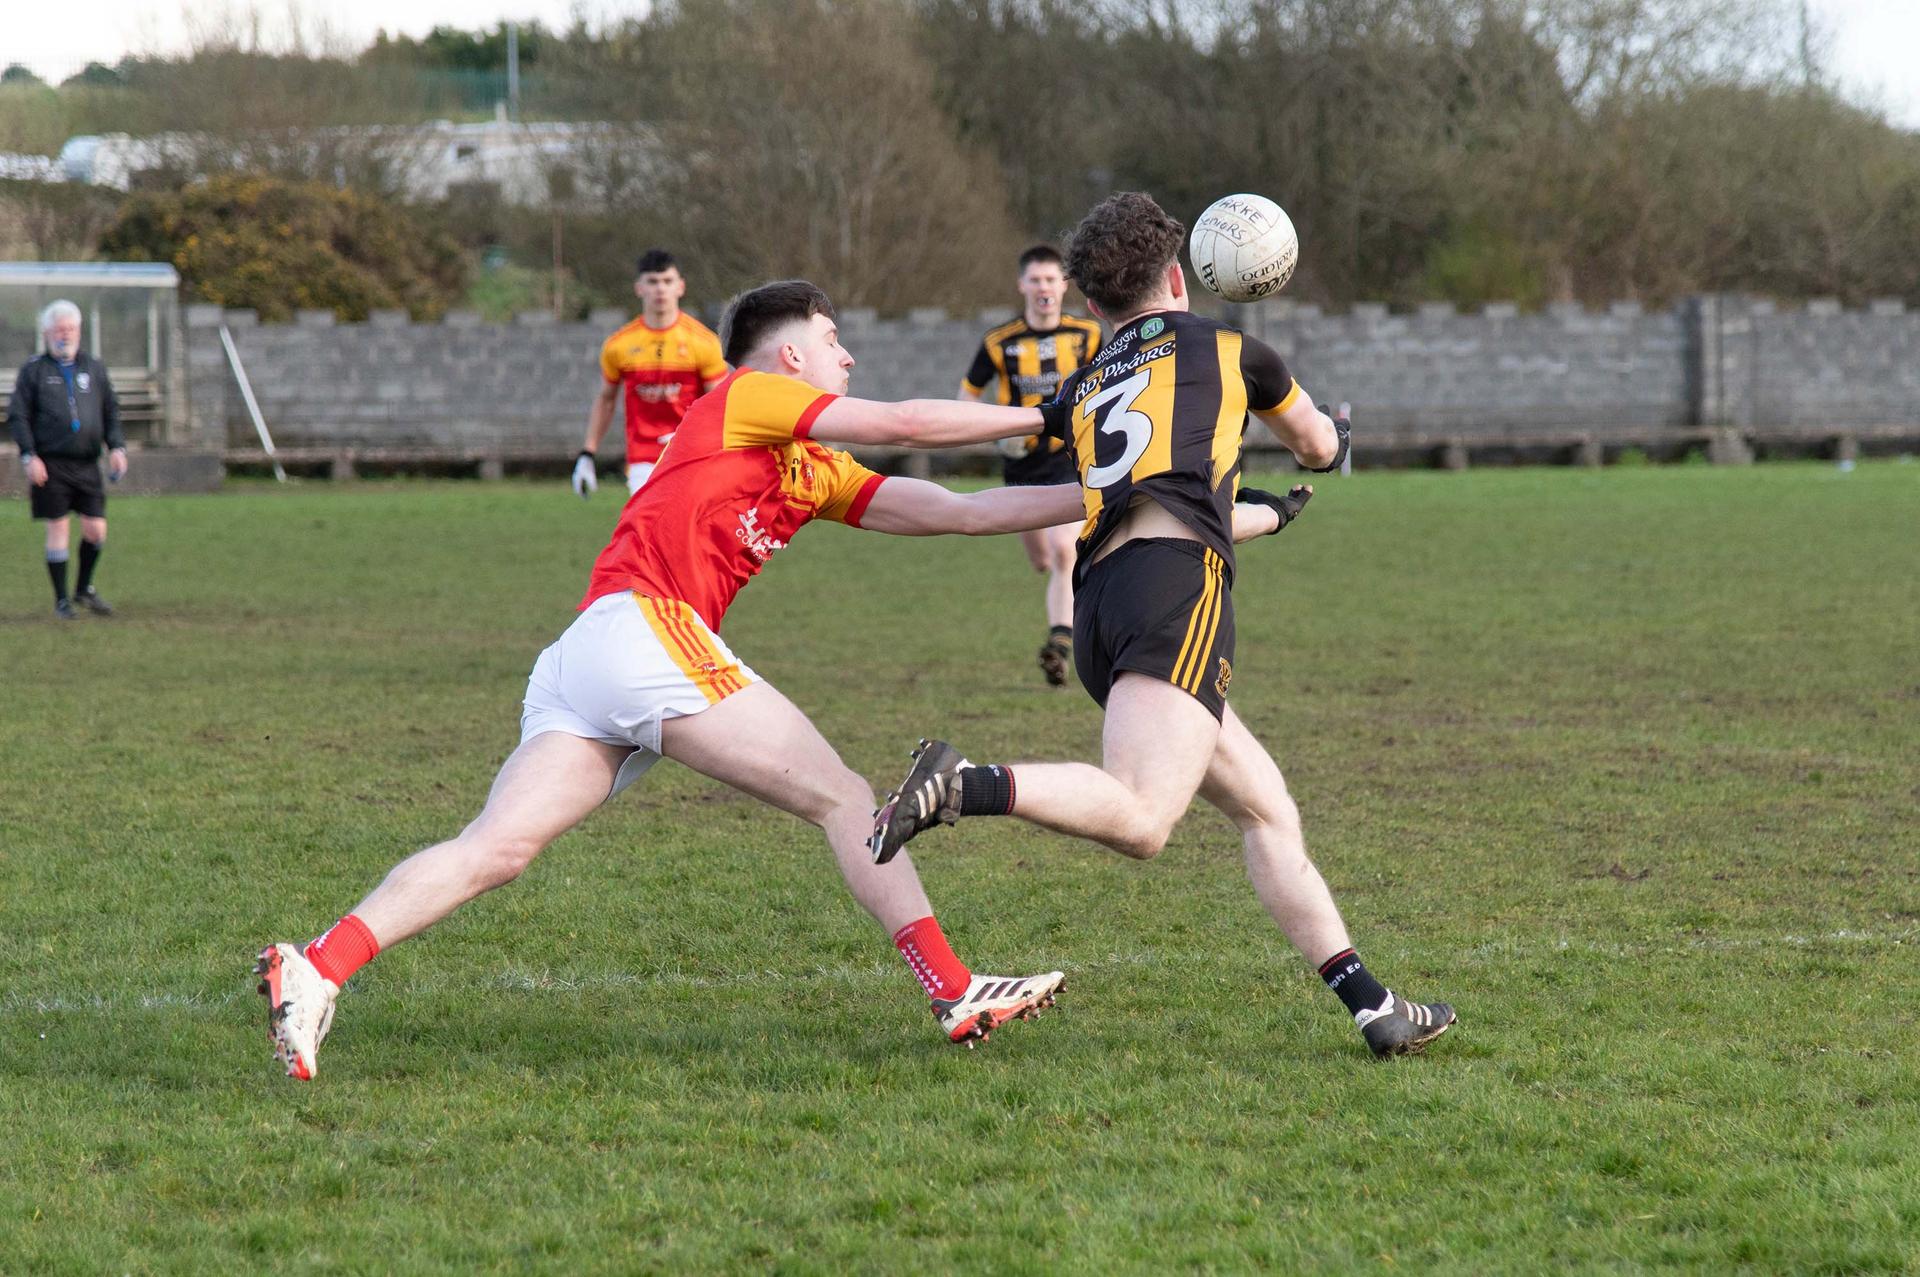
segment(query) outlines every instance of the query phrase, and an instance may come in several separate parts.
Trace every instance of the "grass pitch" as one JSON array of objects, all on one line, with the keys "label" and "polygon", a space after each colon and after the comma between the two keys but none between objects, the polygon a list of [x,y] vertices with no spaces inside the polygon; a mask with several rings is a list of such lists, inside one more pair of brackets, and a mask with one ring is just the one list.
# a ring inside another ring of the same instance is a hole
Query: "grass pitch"
[{"label": "grass pitch", "polygon": [[[398,857],[461,826],[516,737],[517,701],[535,654],[563,628],[616,509],[549,486],[380,484],[117,502],[100,584],[121,617],[57,626],[20,507],[0,597],[7,674],[0,748],[0,1272],[1455,1271],[1626,1270],[1912,1272],[1920,1268],[1920,1064],[1912,1010],[1920,998],[1920,467],[1888,465],[1390,474],[1328,482],[1298,527],[1242,549],[1234,703],[1281,760],[1364,957],[1401,990],[1458,1004],[1463,1022],[1425,1058],[1380,1065],[1257,907],[1225,821],[1196,807],[1161,860],[1144,866],[1009,822],[976,822],[914,845],[929,890],[961,954],[982,970],[1068,969],[1062,1009],[970,1053],[944,1046],[887,938],[846,897],[815,831],[669,765],[554,847],[523,879],[365,969],[346,994],[315,1085],[291,1084],[270,1063],[247,964],[263,941],[307,938],[356,901]],[[816,526],[744,593],[726,629],[737,651],[806,709],[857,771],[890,785],[916,735],[939,730],[979,759],[1095,757],[1098,717],[1084,695],[1038,684],[1039,590],[1013,540],[916,542]]]}]

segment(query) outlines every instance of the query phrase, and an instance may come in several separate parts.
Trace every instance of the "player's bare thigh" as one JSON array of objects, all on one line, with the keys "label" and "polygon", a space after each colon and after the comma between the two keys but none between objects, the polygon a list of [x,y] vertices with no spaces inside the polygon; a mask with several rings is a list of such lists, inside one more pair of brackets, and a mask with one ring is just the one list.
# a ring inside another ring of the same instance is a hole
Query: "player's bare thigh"
[{"label": "player's bare thigh", "polygon": [[1297,811],[1279,766],[1229,705],[1225,710],[1217,745],[1200,788],[1200,796],[1227,816],[1240,829],[1258,825],[1291,827],[1298,824]]},{"label": "player's bare thigh", "polygon": [[1123,672],[1110,689],[1103,727],[1102,769],[1130,790],[1156,838],[1161,843],[1190,804],[1216,752],[1221,727],[1204,705],[1170,682],[1135,672]]},{"label": "player's bare thigh", "polygon": [[1020,534],[1022,544],[1035,571],[1041,573],[1071,569],[1073,562],[1079,525],[1066,524],[1042,529],[1025,531]]},{"label": "player's bare thigh", "polygon": [[549,730],[523,741],[505,761],[493,784],[481,814],[469,825],[463,836],[533,845],[536,852],[585,818],[610,795],[621,765],[633,751],[629,748]]},{"label": "player's bare thigh", "polygon": [[850,805],[868,810],[873,806],[872,788],[846,765],[814,725],[791,701],[769,684],[759,680],[698,714],[666,719],[662,726],[662,755],[814,824],[821,824],[833,810]]}]

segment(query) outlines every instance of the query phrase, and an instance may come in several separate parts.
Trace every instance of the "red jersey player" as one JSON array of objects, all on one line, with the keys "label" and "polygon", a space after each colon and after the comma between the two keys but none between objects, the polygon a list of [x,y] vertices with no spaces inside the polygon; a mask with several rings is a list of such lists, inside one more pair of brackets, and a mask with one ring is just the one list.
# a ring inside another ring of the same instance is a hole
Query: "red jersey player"
[{"label": "red jersey player", "polygon": [[256,962],[276,1055],[292,1077],[311,1079],[341,985],[377,952],[419,933],[476,896],[516,878],[542,850],[664,756],[821,827],[852,895],[887,931],[926,992],[946,1037],[971,1044],[1006,1022],[1050,1005],[1063,980],[1059,972],[1010,978],[973,974],[950,949],[907,857],[876,865],[866,851],[874,804],[869,783],[848,769],[801,711],[736,657],[717,632],[732,598],[812,518],[901,535],[1012,532],[1059,525],[1082,508],[1078,484],[1000,488],[961,496],[926,481],[877,475],[826,442],[941,447],[1038,433],[1059,410],[926,400],[887,404],[842,397],[854,358],[840,346],[832,308],[824,293],[803,281],[784,281],[743,293],[728,309],[726,358],[738,369],[692,406],[646,487],[630,500],[593,570],[577,619],[535,664],[524,700],[521,743],[501,769],[481,814],[457,836],[405,859],[355,909],[309,945],[269,944]]},{"label": "red jersey player", "polygon": [[665,443],[671,438],[692,402],[719,382],[727,370],[717,335],[679,307],[687,285],[670,253],[657,248],[646,251],[638,261],[635,291],[643,303],[643,314],[608,337],[600,353],[603,386],[592,406],[584,447],[576,457],[573,479],[574,490],[584,498],[597,489],[595,454],[611,423],[616,399],[625,398],[627,487],[636,493],[653,472]]}]

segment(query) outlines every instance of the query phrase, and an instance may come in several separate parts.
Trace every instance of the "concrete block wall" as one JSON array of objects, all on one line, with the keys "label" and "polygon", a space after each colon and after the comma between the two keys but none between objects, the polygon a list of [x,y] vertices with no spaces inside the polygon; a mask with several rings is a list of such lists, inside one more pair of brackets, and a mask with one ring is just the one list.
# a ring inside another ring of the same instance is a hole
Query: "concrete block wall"
[{"label": "concrete block wall", "polygon": [[[1650,312],[1628,302],[1597,311],[1559,305],[1537,313],[1498,303],[1470,312],[1433,304],[1406,315],[1365,304],[1338,315],[1283,301],[1231,309],[1229,320],[1276,346],[1308,389],[1323,401],[1350,400],[1374,437],[1407,442],[1506,433],[1520,439],[1585,431],[1603,442],[1612,434],[1714,427],[1827,431],[1850,424],[1920,423],[1920,315],[1892,303],[1852,312],[1821,304],[1790,310],[1717,295]],[[364,323],[338,323],[328,312],[302,312],[293,323],[262,325],[251,312],[196,306],[186,309],[188,391],[194,435],[249,449],[258,444],[217,335],[221,321],[229,326],[277,445],[287,448],[414,448],[543,450],[563,457],[576,448],[600,382],[596,355],[604,338],[629,317],[615,310],[565,324],[539,312],[497,325],[457,311],[438,323],[411,323],[399,312],[377,314]],[[983,332],[1012,311],[958,316],[926,309],[893,319],[850,307],[839,316],[844,342],[856,357],[851,393],[877,399],[952,396]]]},{"label": "concrete block wall", "polygon": [[1920,312],[1909,311],[1900,301],[1877,302],[1861,310],[1843,310],[1837,302],[1816,300],[1799,309],[1781,309],[1763,301],[1747,301],[1744,306],[1745,333],[1725,341],[1730,423],[1765,431],[1792,429],[1811,422],[1846,428],[1907,424],[1920,417]]},{"label": "concrete block wall", "polygon": [[1686,318],[1680,309],[1648,313],[1629,303],[1600,312],[1558,305],[1542,313],[1523,313],[1510,304],[1494,304],[1472,313],[1444,304],[1427,305],[1410,314],[1394,314],[1377,305],[1357,305],[1345,314],[1325,315],[1318,308],[1274,301],[1256,307],[1242,327],[1276,347],[1305,388],[1323,402],[1350,400],[1369,431],[1408,437],[1499,429],[1516,432],[1583,428],[1603,437],[1611,429],[1677,426],[1690,424],[1687,366],[1690,340]]}]

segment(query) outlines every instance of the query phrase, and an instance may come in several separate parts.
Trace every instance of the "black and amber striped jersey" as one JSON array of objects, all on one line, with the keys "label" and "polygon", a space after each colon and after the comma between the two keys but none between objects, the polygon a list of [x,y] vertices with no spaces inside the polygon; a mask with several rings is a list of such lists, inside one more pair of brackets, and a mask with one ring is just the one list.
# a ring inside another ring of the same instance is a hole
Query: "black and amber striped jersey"
[{"label": "black and amber striped jersey", "polygon": [[1080,564],[1088,564],[1131,503],[1144,497],[1160,504],[1224,559],[1230,582],[1234,564],[1231,508],[1237,490],[1248,410],[1273,411],[1289,407],[1300,391],[1278,354],[1265,344],[1221,323],[1182,311],[1162,311],[1140,316],[1118,330],[1087,367],[1069,377],[1060,394],[1070,408],[1069,429],[1087,513],[1079,541]]},{"label": "black and amber striped jersey", "polygon": [[[1022,315],[986,333],[964,378],[965,387],[992,403],[1029,408],[1052,400],[1065,377],[1087,364],[1100,344],[1101,326],[1094,320],[1063,314],[1058,328],[1040,331],[1029,326]],[[1026,456],[1006,461],[1007,482],[1028,481],[1044,477],[1070,482],[1060,455],[1067,446],[1064,437],[1029,436]],[[1042,475],[1057,467],[1064,472],[1057,475]]]}]

